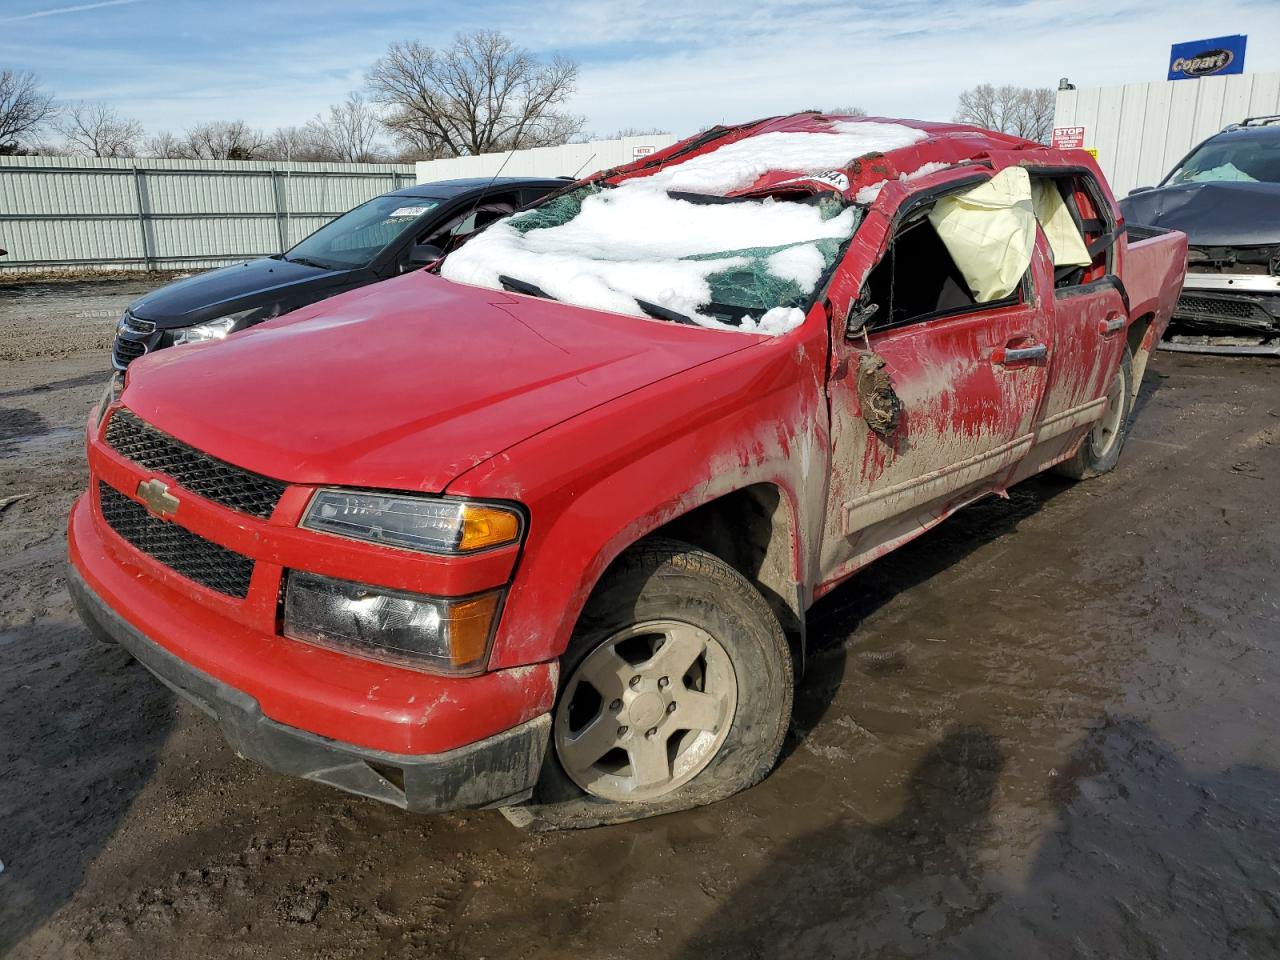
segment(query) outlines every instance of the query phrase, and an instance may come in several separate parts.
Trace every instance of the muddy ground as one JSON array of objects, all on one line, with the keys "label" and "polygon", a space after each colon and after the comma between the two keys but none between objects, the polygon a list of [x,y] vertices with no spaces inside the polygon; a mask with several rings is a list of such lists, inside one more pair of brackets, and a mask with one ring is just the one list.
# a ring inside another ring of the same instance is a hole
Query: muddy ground
[{"label": "muddy ground", "polygon": [[144,286],[135,281],[0,289],[0,496],[31,494],[0,513],[0,954],[43,957],[625,958],[923,957],[1256,958],[1280,956],[1280,365],[1271,362],[1158,355],[1148,375],[1133,436],[1115,473],[1079,486],[1041,478],[967,512],[876,565],[821,603],[812,616],[816,646],[783,762],[762,786],[714,807],[620,827],[561,834],[520,833],[495,812],[419,817],[260,770],[231,754],[210,722],[116,652],[93,646],[72,613],[61,573],[64,516],[85,479],[79,428],[104,379],[111,320]]}]

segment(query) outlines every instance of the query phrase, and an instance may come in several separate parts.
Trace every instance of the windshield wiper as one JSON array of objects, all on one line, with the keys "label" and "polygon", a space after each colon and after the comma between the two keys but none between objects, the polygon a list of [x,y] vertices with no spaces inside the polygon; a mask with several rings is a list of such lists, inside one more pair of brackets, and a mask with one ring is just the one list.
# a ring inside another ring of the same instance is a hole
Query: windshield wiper
[{"label": "windshield wiper", "polygon": [[695,320],[684,314],[638,298],[633,298],[644,313],[654,318],[687,325],[699,325]]},{"label": "windshield wiper", "polygon": [[498,279],[504,290],[551,300],[557,299],[534,284],[504,275],[499,275]]},{"label": "windshield wiper", "polygon": [[330,265],[305,257],[291,257],[285,256],[281,258],[291,262],[298,263],[315,267],[320,269],[329,270],[335,269]]}]

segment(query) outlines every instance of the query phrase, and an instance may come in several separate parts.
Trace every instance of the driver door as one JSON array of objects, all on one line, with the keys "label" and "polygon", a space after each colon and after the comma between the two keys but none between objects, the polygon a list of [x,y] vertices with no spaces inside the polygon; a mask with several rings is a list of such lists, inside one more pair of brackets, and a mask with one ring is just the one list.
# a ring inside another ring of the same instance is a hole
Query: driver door
[{"label": "driver door", "polygon": [[[996,302],[978,303],[927,217],[934,204],[948,193],[973,188],[972,177],[960,186],[909,193],[897,205],[885,195],[903,196],[901,190],[883,191],[863,229],[879,228],[880,236],[868,235],[863,250],[881,250],[876,262],[853,266],[853,281],[861,281],[862,303],[877,306],[864,330],[848,336],[838,308],[828,389],[832,429],[831,475],[821,558],[822,594],[858,568],[931,527],[964,504],[1002,487],[1010,472],[1031,447],[1053,342],[1039,299],[1043,291],[1053,289],[1050,269],[1039,239],[1027,273],[1013,294]],[[900,405],[897,424],[892,430],[874,430],[875,412],[891,404],[890,391]],[[882,367],[868,376],[867,364]]]}]

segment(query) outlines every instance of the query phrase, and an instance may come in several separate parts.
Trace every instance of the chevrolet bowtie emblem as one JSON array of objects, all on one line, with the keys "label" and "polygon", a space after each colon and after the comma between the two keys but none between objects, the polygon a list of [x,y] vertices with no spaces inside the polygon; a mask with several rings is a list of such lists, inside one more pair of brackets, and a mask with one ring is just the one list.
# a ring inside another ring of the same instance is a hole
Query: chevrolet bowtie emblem
[{"label": "chevrolet bowtie emblem", "polygon": [[140,482],[136,492],[152,514],[162,517],[170,517],[176,512],[180,504],[179,499],[169,493],[167,485],[158,479],[154,478]]}]

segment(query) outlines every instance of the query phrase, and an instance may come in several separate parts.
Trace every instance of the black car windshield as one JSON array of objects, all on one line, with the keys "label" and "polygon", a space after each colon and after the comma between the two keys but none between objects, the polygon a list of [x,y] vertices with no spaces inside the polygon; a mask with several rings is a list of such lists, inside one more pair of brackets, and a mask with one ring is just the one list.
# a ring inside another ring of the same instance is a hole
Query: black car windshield
[{"label": "black car windshield", "polygon": [[286,259],[334,269],[346,269],[364,267],[422,217],[443,201],[433,198],[389,195],[376,198],[358,206],[322,227],[285,253]]},{"label": "black car windshield", "polygon": [[1192,154],[1169,178],[1169,184],[1209,182],[1280,182],[1280,137],[1251,137],[1247,138],[1230,138],[1208,142]]}]

